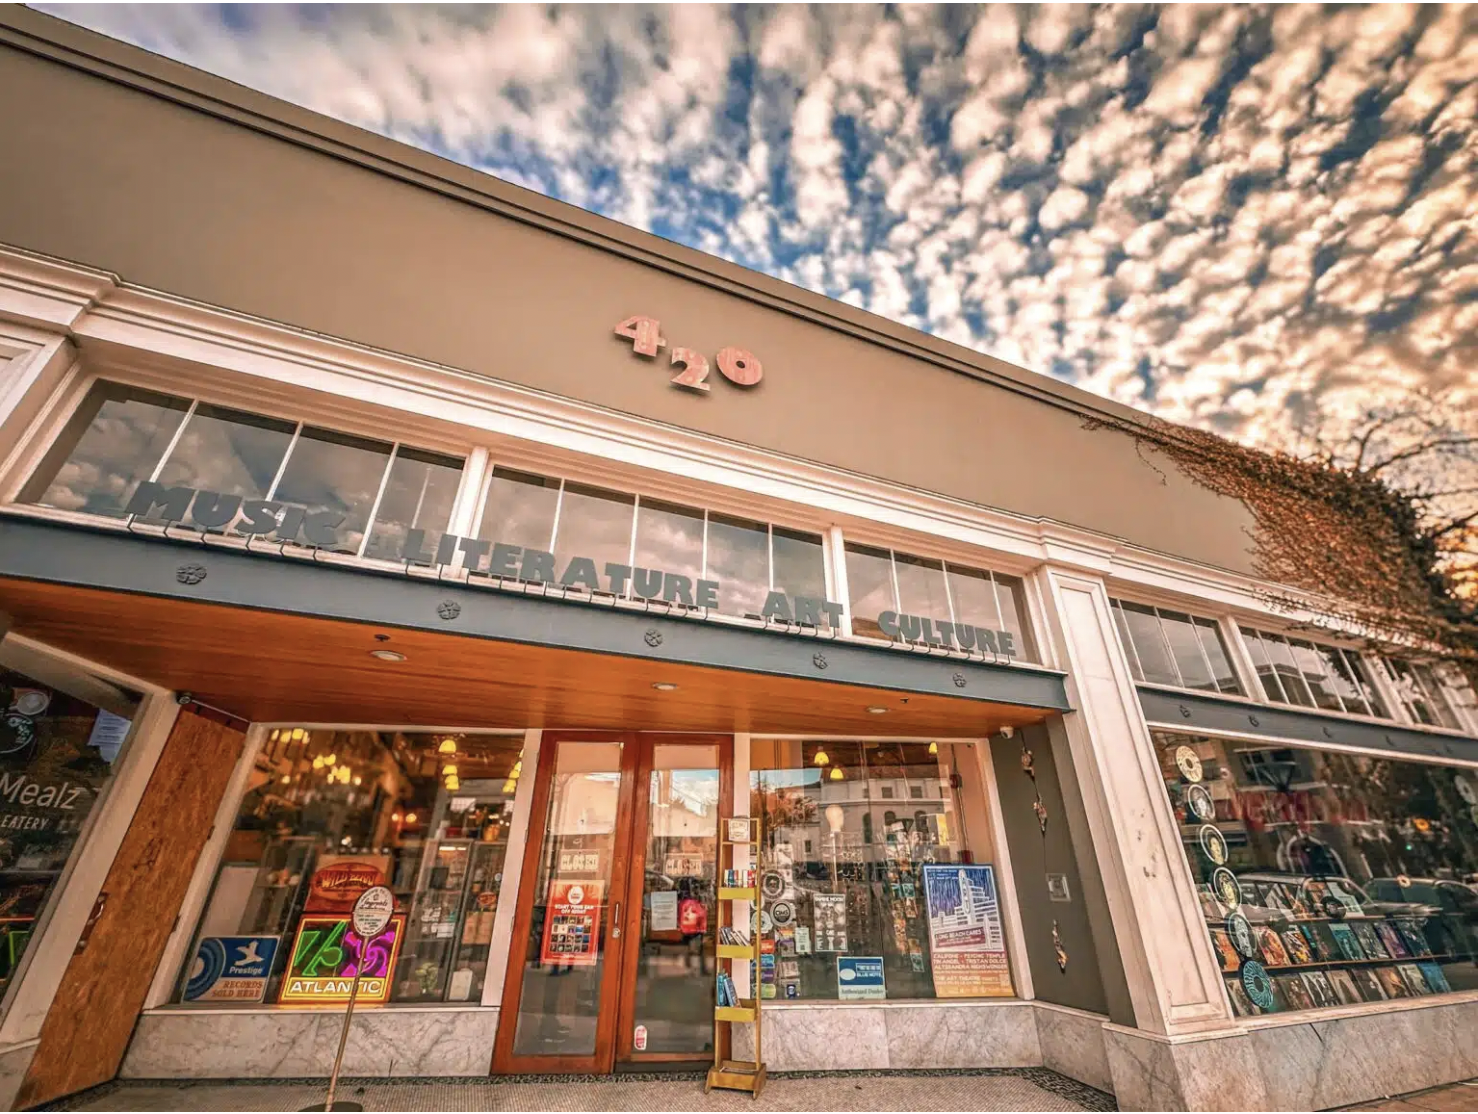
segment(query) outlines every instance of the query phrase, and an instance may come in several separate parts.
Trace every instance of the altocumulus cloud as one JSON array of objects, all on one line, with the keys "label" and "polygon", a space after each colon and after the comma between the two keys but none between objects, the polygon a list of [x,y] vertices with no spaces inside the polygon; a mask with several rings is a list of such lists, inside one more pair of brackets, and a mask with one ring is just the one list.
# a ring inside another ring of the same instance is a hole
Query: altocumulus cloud
[{"label": "altocumulus cloud", "polygon": [[1169,417],[1256,441],[1276,438],[1312,397],[1336,409],[1417,387],[1454,388],[1471,403],[1478,386],[1478,7],[778,7],[439,7],[54,7],[52,13],[519,184]]}]

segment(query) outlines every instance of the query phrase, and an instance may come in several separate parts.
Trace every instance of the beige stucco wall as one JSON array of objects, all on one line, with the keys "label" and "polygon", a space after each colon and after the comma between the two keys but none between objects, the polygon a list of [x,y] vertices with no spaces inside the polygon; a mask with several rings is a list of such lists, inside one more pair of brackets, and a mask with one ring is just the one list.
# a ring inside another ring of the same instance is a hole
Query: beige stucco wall
[{"label": "beige stucco wall", "polygon": [[[0,45],[0,103],[26,107],[0,114],[0,241],[117,273],[132,283],[992,507],[1087,527],[1148,548],[1242,572],[1250,571],[1245,507],[1194,485],[1162,457],[1146,464],[1125,434],[1084,429],[1084,397],[999,364],[837,306],[839,329],[809,319],[782,300],[789,287],[755,276],[751,291],[725,289],[693,271],[698,255],[639,234],[619,232],[642,260],[493,212],[463,183],[479,181],[471,172],[31,13],[0,11],[0,40],[25,27],[215,96],[205,112],[11,45]],[[706,397],[673,388],[665,361],[642,360],[611,333],[616,322],[638,312],[660,318],[668,341],[712,355],[728,344],[750,349],[765,362],[765,381],[747,392],[714,375]],[[323,151],[300,129],[295,142],[260,129],[287,131],[281,121],[350,142],[377,158],[392,156],[416,172],[382,172]],[[566,218],[586,233],[616,226],[525,194],[545,224]],[[259,108],[254,127],[228,121],[220,113],[249,116],[220,98]],[[482,180],[505,204],[523,192]],[[705,269],[721,278],[738,270],[712,260]],[[438,190],[424,182],[440,166],[448,177]]]}]

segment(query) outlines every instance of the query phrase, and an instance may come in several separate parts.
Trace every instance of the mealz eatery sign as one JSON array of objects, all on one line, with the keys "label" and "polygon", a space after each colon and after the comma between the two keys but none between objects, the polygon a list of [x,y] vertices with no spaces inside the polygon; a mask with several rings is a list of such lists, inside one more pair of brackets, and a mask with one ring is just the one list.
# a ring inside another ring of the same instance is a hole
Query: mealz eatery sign
[{"label": "mealz eatery sign", "polygon": [[[428,549],[425,529],[409,529],[399,558],[407,565],[452,568],[461,555],[460,568],[470,575],[622,597],[629,591],[638,599],[700,610],[720,610],[720,581],[608,561],[600,569],[591,557],[571,556],[561,565],[553,552],[443,533],[433,549]],[[346,514],[183,487],[166,487],[152,480],[140,484],[124,509],[124,515],[190,525],[206,531],[226,532],[334,551]],[[1011,632],[884,610],[875,621],[892,641],[1013,658],[1017,652]],[[842,604],[827,599],[769,591],[759,617],[765,621],[840,630]]]}]

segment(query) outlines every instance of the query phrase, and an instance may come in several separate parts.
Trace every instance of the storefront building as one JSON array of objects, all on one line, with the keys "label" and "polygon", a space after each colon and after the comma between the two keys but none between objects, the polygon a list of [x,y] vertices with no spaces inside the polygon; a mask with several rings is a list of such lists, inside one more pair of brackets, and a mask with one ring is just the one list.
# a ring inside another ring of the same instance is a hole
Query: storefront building
[{"label": "storefront building", "polygon": [[[766,954],[746,992],[761,1001],[766,1063],[782,1070],[1045,1066],[1116,1095],[1122,1108],[1323,1108],[1478,1075],[1478,710],[1463,676],[1414,652],[1393,658],[1308,613],[1273,608],[1248,552],[1249,512],[1138,449],[1123,408],[25,10],[0,14],[0,98],[27,109],[0,119],[0,439],[0,1074],[6,1099],[26,1107],[112,1079],[326,1075],[352,978],[362,985],[344,1070],[355,1075],[445,1076],[697,1066],[750,1037],[713,1024],[720,831],[729,817],[757,822]],[[365,946],[345,916],[358,892],[379,882],[396,894],[390,929]]]}]

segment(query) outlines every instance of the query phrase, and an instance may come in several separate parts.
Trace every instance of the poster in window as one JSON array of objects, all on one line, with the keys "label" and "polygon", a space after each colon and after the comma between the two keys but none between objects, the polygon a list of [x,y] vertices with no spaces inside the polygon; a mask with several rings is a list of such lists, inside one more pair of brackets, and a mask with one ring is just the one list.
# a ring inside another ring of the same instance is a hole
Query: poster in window
[{"label": "poster in window", "polygon": [[988,865],[959,865],[924,865],[923,870],[928,915],[933,979],[936,995],[941,998],[1013,996],[993,868]]},{"label": "poster in window", "polygon": [[541,951],[541,963],[568,966],[595,966],[598,957],[602,888],[600,881],[569,881],[551,880]]},{"label": "poster in window", "polygon": [[846,898],[844,894],[818,894],[812,894],[813,914],[814,948],[815,952],[844,952],[848,951]]},{"label": "poster in window", "polygon": [[393,973],[404,934],[405,914],[395,914],[384,931],[366,944],[352,929],[349,916],[304,914],[300,919],[291,959],[279,993],[278,1003],[344,1003],[349,1000],[356,975],[360,976],[356,1002],[364,1004],[383,1003],[389,1001]]},{"label": "poster in window", "polygon": [[279,941],[278,936],[202,937],[191,966],[183,995],[184,1001],[254,1003],[262,1001]]},{"label": "poster in window", "polygon": [[369,854],[321,855],[311,879],[304,909],[310,913],[350,913],[360,895],[370,888],[387,884],[390,859],[388,855]]}]

